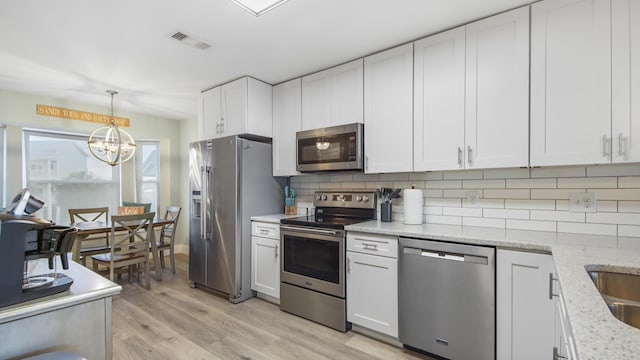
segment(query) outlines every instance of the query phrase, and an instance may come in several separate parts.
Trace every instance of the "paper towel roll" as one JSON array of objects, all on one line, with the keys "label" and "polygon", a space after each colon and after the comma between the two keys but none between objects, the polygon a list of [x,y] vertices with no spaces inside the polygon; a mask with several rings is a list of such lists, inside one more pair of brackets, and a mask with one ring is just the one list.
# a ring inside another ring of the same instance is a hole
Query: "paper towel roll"
[{"label": "paper towel roll", "polygon": [[404,224],[423,224],[423,193],[421,189],[403,189],[404,215]]}]

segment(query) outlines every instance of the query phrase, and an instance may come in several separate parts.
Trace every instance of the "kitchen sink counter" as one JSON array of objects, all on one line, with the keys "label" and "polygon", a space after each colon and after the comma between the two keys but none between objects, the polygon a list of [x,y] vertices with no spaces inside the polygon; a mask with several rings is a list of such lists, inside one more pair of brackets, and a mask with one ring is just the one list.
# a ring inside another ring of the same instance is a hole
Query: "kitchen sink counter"
[{"label": "kitchen sink counter", "polygon": [[499,229],[432,224],[406,225],[399,222],[386,223],[376,220],[347,226],[345,230],[391,235],[422,238],[491,246],[509,249],[552,253],[565,300],[569,320],[572,327],[579,359],[636,359],[640,357],[640,330],[632,327],[614,318],[586,272],[585,267],[595,265],[609,271],[632,272],[640,268],[640,238],[617,237],[562,233]]}]

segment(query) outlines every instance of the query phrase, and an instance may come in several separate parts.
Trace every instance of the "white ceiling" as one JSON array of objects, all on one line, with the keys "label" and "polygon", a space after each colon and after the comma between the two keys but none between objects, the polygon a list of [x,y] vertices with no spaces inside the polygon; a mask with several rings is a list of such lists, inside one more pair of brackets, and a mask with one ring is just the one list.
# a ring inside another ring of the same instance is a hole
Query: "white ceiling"
[{"label": "white ceiling", "polygon": [[[197,113],[197,96],[201,90],[246,75],[274,84],[422,37],[439,31],[531,2],[531,0],[292,0],[257,18],[228,0],[119,0],[103,1],[69,0],[44,1],[38,0],[13,0],[3,2],[0,12],[0,88],[46,95],[69,100],[108,105],[109,97],[104,90],[115,89],[121,93],[114,99],[117,116],[117,108],[175,119],[195,118]],[[213,45],[207,51],[189,47],[169,37],[179,31]]]}]

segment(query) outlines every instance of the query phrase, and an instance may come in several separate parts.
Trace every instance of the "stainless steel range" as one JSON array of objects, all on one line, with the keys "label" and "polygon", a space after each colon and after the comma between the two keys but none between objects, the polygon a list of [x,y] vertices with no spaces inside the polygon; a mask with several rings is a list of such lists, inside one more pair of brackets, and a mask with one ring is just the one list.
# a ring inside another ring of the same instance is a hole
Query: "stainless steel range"
[{"label": "stainless steel range", "polygon": [[314,215],[285,219],[281,219],[281,243],[282,247],[281,266],[281,286],[280,309],[344,332],[350,328],[346,320],[345,260],[346,242],[344,226],[374,219],[376,208],[376,192],[316,192],[314,199],[315,211]]}]

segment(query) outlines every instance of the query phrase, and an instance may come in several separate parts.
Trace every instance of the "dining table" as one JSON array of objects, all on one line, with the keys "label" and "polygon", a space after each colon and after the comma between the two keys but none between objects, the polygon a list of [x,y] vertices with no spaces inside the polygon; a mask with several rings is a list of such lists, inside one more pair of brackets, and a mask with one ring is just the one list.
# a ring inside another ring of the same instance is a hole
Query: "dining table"
[{"label": "dining table", "polygon": [[[98,221],[78,222],[71,224],[71,227],[77,228],[76,239],[73,246],[72,255],[73,260],[77,262],[80,258],[80,253],[83,240],[91,240],[90,235],[106,233],[110,233],[112,230],[112,225],[110,220],[108,221]],[[153,259],[154,271],[154,279],[159,281],[162,280],[162,274],[160,266],[159,253],[156,244],[155,231],[152,231],[150,235],[151,249]],[[169,219],[159,219],[155,218],[151,225],[154,229],[160,227],[173,223],[173,220]],[[114,226],[114,231],[118,232],[127,230],[127,228],[123,226]]]}]

